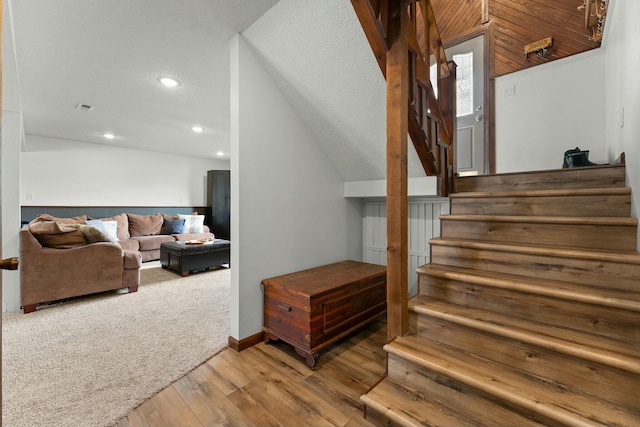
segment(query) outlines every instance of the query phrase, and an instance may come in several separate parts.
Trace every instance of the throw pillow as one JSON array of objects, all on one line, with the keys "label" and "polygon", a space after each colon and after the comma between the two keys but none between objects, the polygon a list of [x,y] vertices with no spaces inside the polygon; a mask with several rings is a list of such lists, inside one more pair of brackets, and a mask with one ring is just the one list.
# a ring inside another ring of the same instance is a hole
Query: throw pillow
[{"label": "throw pillow", "polygon": [[186,220],[183,229],[183,234],[194,233],[204,233],[204,215],[188,215],[178,214],[178,218]]},{"label": "throw pillow", "polygon": [[114,242],[118,242],[119,240],[117,236],[117,226],[118,224],[116,220],[110,221],[105,221],[97,219],[98,220],[89,220],[85,221],[85,225],[91,225],[96,227],[100,229],[104,232],[110,237],[109,241]]},{"label": "throw pillow", "polygon": [[175,234],[179,234],[183,233],[185,221],[184,219],[165,219],[163,225],[162,229],[160,234],[164,234],[168,235]]},{"label": "throw pillow", "polygon": [[191,233],[204,233],[204,222],[205,216],[203,215],[192,215],[191,226]]},{"label": "throw pillow", "polygon": [[101,229],[93,225],[73,224],[68,224],[69,227],[78,229],[81,232],[88,243],[105,242],[112,242],[111,237],[105,232]]},{"label": "throw pillow", "polygon": [[126,213],[122,213],[111,217],[103,218],[100,219],[104,222],[109,221],[117,221],[117,236],[120,241],[125,241],[130,238],[128,217]]},{"label": "throw pillow", "polygon": [[104,231],[111,237],[113,242],[118,242],[119,240],[117,236],[117,232],[118,222],[116,221],[102,221],[102,222],[104,226]]}]

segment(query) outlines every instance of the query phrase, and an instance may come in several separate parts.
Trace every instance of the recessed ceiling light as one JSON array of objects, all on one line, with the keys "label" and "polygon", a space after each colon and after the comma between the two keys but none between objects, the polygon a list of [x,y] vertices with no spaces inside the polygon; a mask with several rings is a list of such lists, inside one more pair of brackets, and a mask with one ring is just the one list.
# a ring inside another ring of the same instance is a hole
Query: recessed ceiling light
[{"label": "recessed ceiling light", "polygon": [[179,85],[179,82],[176,80],[172,78],[168,77],[161,77],[163,78],[159,78],[159,80],[164,86],[169,87],[175,87]]},{"label": "recessed ceiling light", "polygon": [[198,133],[200,133],[204,131],[204,128],[200,126],[196,125],[191,128],[193,132]]},{"label": "recessed ceiling light", "polygon": [[105,138],[110,140],[115,138],[115,135],[113,133],[107,132],[108,133],[104,133],[101,135]]},{"label": "recessed ceiling light", "polygon": [[219,150],[216,154],[219,156],[223,156],[224,154],[224,152],[220,151]]}]

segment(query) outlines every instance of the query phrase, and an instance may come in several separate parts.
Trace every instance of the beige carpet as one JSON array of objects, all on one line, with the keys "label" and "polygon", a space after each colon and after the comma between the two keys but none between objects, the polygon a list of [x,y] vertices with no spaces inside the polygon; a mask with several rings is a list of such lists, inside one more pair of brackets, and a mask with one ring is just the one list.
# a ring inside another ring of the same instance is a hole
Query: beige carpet
[{"label": "beige carpet", "polygon": [[226,346],[229,333],[230,311],[230,270],[226,269],[194,274],[184,278],[155,266],[141,270],[142,284],[137,293],[127,294],[113,292],[94,297],[71,300],[29,314],[11,313],[2,316],[2,420],[4,426],[107,426],[114,423],[144,401],[203,362]]}]

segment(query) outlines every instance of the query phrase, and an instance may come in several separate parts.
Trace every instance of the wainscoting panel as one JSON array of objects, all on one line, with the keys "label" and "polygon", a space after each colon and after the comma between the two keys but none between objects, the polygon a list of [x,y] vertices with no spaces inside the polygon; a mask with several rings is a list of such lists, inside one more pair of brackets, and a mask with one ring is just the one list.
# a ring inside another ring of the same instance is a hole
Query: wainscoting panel
[{"label": "wainscoting panel", "polygon": [[383,265],[386,265],[386,202],[383,200],[365,200],[364,205],[363,233],[364,239],[363,247],[364,253],[363,258],[365,262]]},{"label": "wainscoting panel", "polygon": [[[416,269],[430,261],[429,239],[440,236],[440,226],[439,215],[449,213],[449,199],[439,198],[410,198],[408,210],[409,214],[408,223],[408,274],[409,282],[408,286],[410,297],[418,293]],[[364,217],[363,221],[364,249],[363,257],[365,262],[386,265],[386,200],[364,200]]]}]

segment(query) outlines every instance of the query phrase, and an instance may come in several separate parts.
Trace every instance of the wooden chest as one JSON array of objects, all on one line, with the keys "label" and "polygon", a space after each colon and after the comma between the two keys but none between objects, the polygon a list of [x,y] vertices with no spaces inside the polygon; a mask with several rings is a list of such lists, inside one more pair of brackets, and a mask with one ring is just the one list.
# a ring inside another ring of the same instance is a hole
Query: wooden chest
[{"label": "wooden chest", "polygon": [[308,366],[314,366],[318,359],[318,351],[386,312],[386,267],[357,261],[344,261],[262,280],[264,287],[264,333],[265,341],[280,339],[294,346],[296,352],[306,358]]}]

